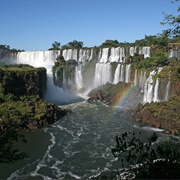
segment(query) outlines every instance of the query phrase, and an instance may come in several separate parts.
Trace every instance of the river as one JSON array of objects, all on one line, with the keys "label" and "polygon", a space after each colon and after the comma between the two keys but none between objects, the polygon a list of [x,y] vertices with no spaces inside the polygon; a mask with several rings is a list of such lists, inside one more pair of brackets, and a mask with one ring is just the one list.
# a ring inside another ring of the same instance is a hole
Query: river
[{"label": "river", "polygon": [[[17,145],[20,150],[25,152],[30,156],[24,160],[20,160],[14,163],[6,164],[0,164],[0,179],[7,179],[30,180],[34,179],[38,180],[65,179],[91,179],[103,174],[109,176],[112,172],[116,172],[122,168],[120,162],[114,158],[111,152],[111,148],[115,146],[115,136],[127,131],[142,131],[142,136],[147,137],[153,130],[150,128],[142,127],[142,125],[136,122],[130,110],[122,108],[109,107],[99,103],[95,103],[91,104],[85,101],[62,106],[73,111],[71,114],[64,117],[57,122],[42,129],[31,132],[24,132],[25,137],[27,140],[27,144],[19,142]],[[164,136],[163,134],[159,132],[160,136]]]}]

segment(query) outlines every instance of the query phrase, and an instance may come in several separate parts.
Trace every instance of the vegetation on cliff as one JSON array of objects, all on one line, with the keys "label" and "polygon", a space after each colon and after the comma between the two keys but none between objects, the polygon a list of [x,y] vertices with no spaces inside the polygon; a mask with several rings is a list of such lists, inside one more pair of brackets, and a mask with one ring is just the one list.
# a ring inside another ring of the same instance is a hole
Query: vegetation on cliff
[{"label": "vegetation on cliff", "polygon": [[58,55],[57,62],[55,62],[55,66],[53,68],[54,76],[55,76],[54,80],[55,84],[61,87],[63,82],[68,84],[69,80],[70,81],[74,82],[75,80],[75,67],[77,66],[77,62],[75,60],[71,60],[65,61],[63,60],[63,56],[60,55],[59,57]]},{"label": "vegetation on cliff", "polygon": [[97,101],[97,100],[101,101],[106,104],[111,106],[118,105],[121,101],[121,105],[120,106],[128,107],[128,108],[132,109],[137,106],[138,103],[142,97],[142,96],[138,87],[132,87],[132,83],[124,83],[120,82],[116,84],[114,84],[108,83],[104,85],[98,87],[89,92],[88,96],[91,97],[87,100],[90,102]]},{"label": "vegetation on cliff", "polygon": [[140,104],[135,108],[134,113],[137,120],[141,120],[142,122],[147,123],[155,127],[165,129],[167,133],[178,134],[179,136],[180,132],[180,96],[173,96],[175,97],[171,97],[168,101],[160,102],[156,102],[146,103],[145,105],[141,104]]},{"label": "vegetation on cliff", "polygon": [[5,94],[11,93],[17,96],[26,95],[38,95],[42,98],[44,93],[46,89],[46,69],[44,68],[34,68],[31,66],[27,65],[23,65],[19,64],[21,65],[1,66],[0,69],[0,93]]},{"label": "vegetation on cliff", "polygon": [[45,68],[34,68],[28,65],[15,65],[11,66],[1,66],[0,69],[0,145],[0,163],[9,162],[13,162],[20,159],[27,157],[27,153],[17,151],[14,147],[12,142],[21,140],[25,141],[21,135],[19,134],[18,130],[23,129],[36,129],[48,124],[55,122],[68,113],[68,110],[63,110],[55,105],[51,103],[44,102],[42,99],[44,92],[46,88],[46,72]]},{"label": "vegetation on cliff", "polygon": [[13,127],[13,129],[36,129],[48,124],[52,123],[58,120],[62,117],[67,114],[67,110],[62,110],[55,105],[51,103],[44,102],[42,99],[37,96],[22,96],[18,97],[11,94],[4,95],[0,94],[0,103],[1,101],[0,108],[0,131],[5,131],[11,127]]}]

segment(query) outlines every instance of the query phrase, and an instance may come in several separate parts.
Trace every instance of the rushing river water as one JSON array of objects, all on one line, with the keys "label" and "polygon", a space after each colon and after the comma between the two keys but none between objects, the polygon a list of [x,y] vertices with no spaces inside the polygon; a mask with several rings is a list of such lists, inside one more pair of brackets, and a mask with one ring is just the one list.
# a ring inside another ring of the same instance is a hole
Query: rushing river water
[{"label": "rushing river water", "polygon": [[148,136],[152,131],[151,129],[142,128],[134,119],[129,110],[125,109],[115,109],[112,107],[108,107],[101,104],[90,104],[85,101],[63,106],[63,108],[67,108],[72,110],[71,114],[64,117],[54,124],[42,129],[32,132],[28,132],[24,133],[27,140],[27,144],[23,143],[19,143],[18,146],[20,150],[26,152],[29,156],[29,158],[9,164],[1,164],[0,167],[1,174],[0,175],[0,179],[7,179],[30,180],[34,179],[38,180],[45,179],[43,180],[58,179],[90,179],[96,177],[101,174],[109,174],[113,171],[117,171],[122,168],[120,162],[114,158],[111,152],[111,148],[115,145],[115,136],[120,134],[128,130],[137,131],[141,131],[144,136]]}]

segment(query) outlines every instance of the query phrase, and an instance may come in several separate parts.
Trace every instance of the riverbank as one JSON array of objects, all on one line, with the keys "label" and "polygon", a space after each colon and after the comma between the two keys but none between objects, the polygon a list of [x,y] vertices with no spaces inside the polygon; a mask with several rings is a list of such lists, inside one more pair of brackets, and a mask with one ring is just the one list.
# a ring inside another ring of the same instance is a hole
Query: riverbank
[{"label": "riverbank", "polygon": [[173,96],[175,97],[171,97],[168,101],[160,102],[153,102],[144,104],[140,104],[135,108],[134,113],[135,116],[137,121],[141,121],[154,127],[159,128],[165,129],[166,134],[170,134],[179,135],[180,133],[180,97],[178,96]]}]

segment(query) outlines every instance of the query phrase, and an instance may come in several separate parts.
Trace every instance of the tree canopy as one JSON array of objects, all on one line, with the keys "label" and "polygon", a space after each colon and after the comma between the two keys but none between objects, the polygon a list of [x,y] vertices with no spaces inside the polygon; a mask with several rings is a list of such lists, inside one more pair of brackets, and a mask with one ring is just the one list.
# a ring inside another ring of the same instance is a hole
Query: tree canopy
[{"label": "tree canopy", "polygon": [[81,41],[74,40],[70,42],[69,42],[65,45],[63,45],[61,49],[63,50],[64,49],[79,49],[83,48],[83,42]]},{"label": "tree canopy", "polygon": [[[163,25],[169,25],[169,28],[165,30],[164,29],[164,34],[165,34],[170,37],[174,37],[179,39],[180,35],[180,13],[179,15],[180,10],[180,4],[177,9],[178,15],[176,16],[175,16],[171,14],[164,14],[164,18],[162,22],[160,23]],[[176,0],[172,3],[176,2],[179,2],[179,0]]]},{"label": "tree canopy", "polygon": [[48,49],[51,50],[60,50],[60,46],[61,46],[60,42],[54,41],[54,43],[52,43],[52,48]]}]

